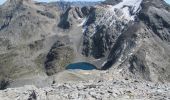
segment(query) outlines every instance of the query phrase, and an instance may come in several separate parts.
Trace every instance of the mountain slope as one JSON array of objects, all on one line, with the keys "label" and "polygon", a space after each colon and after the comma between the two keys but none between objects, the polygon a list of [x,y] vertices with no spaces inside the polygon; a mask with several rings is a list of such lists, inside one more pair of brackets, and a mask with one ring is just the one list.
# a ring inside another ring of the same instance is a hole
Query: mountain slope
[{"label": "mountain slope", "polygon": [[150,1],[144,0],[141,5],[142,8],[137,16],[137,22],[136,22],[132,25],[130,25],[128,29],[122,33],[117,42],[113,47],[109,55],[107,62],[104,66],[103,69],[107,69],[110,65],[111,66],[115,67],[117,65],[121,64],[121,67],[126,68],[127,66],[127,75],[130,72],[134,74],[147,80],[154,81],[169,81],[169,64],[170,56],[169,49],[170,51],[169,44],[169,21],[168,17],[170,13],[164,8],[163,7],[159,8],[159,7],[164,4],[164,1],[159,1],[160,6],[159,5],[155,6],[154,3],[157,1]]}]

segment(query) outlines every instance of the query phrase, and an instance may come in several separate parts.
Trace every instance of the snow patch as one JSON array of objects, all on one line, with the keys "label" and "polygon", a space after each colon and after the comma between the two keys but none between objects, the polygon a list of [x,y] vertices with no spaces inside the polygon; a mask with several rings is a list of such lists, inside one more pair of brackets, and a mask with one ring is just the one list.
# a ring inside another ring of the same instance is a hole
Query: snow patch
[{"label": "snow patch", "polygon": [[87,18],[84,18],[80,24],[78,24],[78,26],[82,26],[87,22]]},{"label": "snow patch", "polygon": [[139,9],[140,11],[141,6],[140,6],[143,0],[123,0],[123,1],[116,5],[111,8],[111,9],[115,11],[115,9],[119,9],[124,13],[124,17],[128,20],[134,20],[135,14],[138,13]]},{"label": "snow patch", "polygon": [[96,60],[92,60],[95,61],[100,61],[102,59],[94,59]]},{"label": "snow patch", "polygon": [[101,65],[103,66],[108,62],[106,61]]}]

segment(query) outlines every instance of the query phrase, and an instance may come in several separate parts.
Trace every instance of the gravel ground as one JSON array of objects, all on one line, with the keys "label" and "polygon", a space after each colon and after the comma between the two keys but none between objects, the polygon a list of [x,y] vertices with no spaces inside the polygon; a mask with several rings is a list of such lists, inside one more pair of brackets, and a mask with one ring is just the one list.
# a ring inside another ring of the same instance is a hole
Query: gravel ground
[{"label": "gravel ground", "polygon": [[165,84],[159,83],[155,83],[143,81],[134,80],[130,80],[124,79],[126,80],[102,80],[88,81],[62,83],[57,83],[50,86],[51,87],[38,88],[32,85],[28,85],[23,87],[15,88],[9,88],[0,92],[0,96],[1,100],[169,100],[170,98],[170,85],[169,83]]}]

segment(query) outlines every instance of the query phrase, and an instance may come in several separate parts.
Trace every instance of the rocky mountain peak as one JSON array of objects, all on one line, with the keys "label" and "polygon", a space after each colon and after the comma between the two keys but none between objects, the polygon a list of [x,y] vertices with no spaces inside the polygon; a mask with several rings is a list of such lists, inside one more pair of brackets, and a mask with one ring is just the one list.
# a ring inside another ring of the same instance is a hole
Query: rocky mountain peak
[{"label": "rocky mountain peak", "polygon": [[106,0],[102,3],[104,4],[115,5],[123,1],[121,0]]},{"label": "rocky mountain peak", "polygon": [[141,4],[143,0],[124,0],[120,2],[112,7],[113,10],[119,9],[120,10],[124,13],[124,17],[125,16],[127,20],[134,20],[134,16],[141,10]]},{"label": "rocky mountain peak", "polygon": [[34,2],[31,0],[7,0],[5,4],[6,5],[14,5],[12,6],[18,5],[29,4]]},{"label": "rocky mountain peak", "polygon": [[144,9],[145,10],[152,6],[156,7],[157,8],[162,8],[167,10],[170,11],[170,7],[169,4],[168,4],[163,0],[143,0],[141,4],[143,10]]}]

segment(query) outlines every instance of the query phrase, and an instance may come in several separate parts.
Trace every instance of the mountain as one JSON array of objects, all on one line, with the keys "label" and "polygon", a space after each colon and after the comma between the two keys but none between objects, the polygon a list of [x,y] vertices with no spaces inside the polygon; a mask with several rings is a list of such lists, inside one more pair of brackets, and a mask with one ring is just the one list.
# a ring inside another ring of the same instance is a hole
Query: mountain
[{"label": "mountain", "polygon": [[[141,91],[145,91],[153,97],[157,90],[155,84],[158,83],[162,86],[160,94],[164,99],[169,97],[167,87],[169,86],[170,76],[170,7],[164,0],[107,0],[103,2],[62,2],[42,3],[29,0],[7,0],[6,3],[0,6],[0,89],[20,87],[26,85],[34,85],[42,88],[46,87],[50,88],[56,88],[56,90],[63,90],[57,85],[62,83],[64,88],[68,85],[68,90],[73,89],[78,92],[78,87],[74,87],[77,81],[81,83],[78,86],[89,84],[95,84],[86,88],[93,88],[96,90],[108,90],[116,80],[118,81],[117,85],[120,87],[125,87],[130,88],[131,84],[133,88],[137,87],[137,94],[134,94],[136,99],[140,95],[144,96]],[[66,70],[66,68],[69,64],[83,62],[93,64],[98,69],[89,71],[81,70]],[[4,98],[1,94],[6,95],[4,91],[0,91],[0,97]],[[16,88],[16,90],[20,92],[23,88]],[[15,90],[7,89],[8,93]],[[45,91],[47,90],[36,89],[36,91]],[[85,89],[85,95],[90,91]],[[112,89],[109,93],[116,93]],[[67,92],[65,88],[61,93]],[[102,87],[106,84],[109,85],[104,88]],[[33,91],[31,96],[36,95]],[[121,92],[126,90],[123,89],[118,91]],[[101,82],[102,86],[97,87]],[[118,98],[118,95],[117,95],[112,98]],[[26,91],[30,87],[25,87]],[[154,99],[159,99],[156,95]],[[34,96],[29,100],[35,99]],[[145,87],[142,90],[140,86]],[[153,90],[155,92],[148,93]],[[67,97],[70,93],[66,93]],[[91,95],[89,98],[95,96]],[[152,84],[150,86],[146,84]],[[141,81],[143,85],[140,84]]]},{"label": "mountain", "polygon": [[110,5],[115,5],[123,1],[124,0],[106,0],[101,3],[105,4]]},{"label": "mountain", "polygon": [[[170,17],[169,10],[169,6],[165,5],[166,6],[161,6],[165,4],[165,2],[163,1],[158,0],[156,1],[150,1],[144,0],[141,4],[141,9],[139,13],[137,15],[137,22],[135,22],[132,25],[128,26],[127,30],[122,33],[113,47],[108,57],[108,59],[106,63],[102,69],[106,69],[110,66],[112,66],[118,63],[120,63],[122,67],[123,67],[127,68],[128,65],[128,71],[129,71],[135,74],[136,73],[144,78],[148,80],[155,81],[162,81],[166,80],[169,81],[169,57],[170,59],[169,52],[169,38],[170,34],[169,33],[169,29],[170,25],[168,19]],[[164,52],[161,51],[163,50]]]}]

